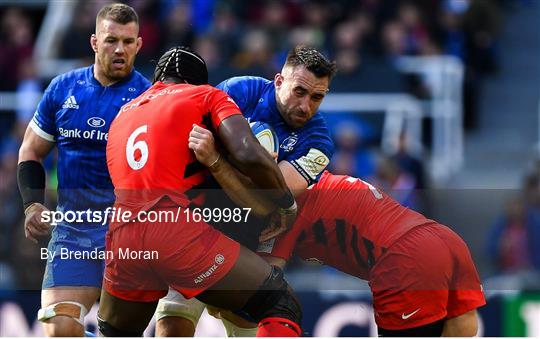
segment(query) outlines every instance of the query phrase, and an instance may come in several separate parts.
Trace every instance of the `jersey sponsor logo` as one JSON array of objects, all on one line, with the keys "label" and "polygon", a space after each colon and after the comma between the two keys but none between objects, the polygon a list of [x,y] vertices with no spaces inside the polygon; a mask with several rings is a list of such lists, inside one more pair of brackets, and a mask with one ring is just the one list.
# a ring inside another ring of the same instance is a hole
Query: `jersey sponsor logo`
[{"label": "jersey sponsor logo", "polygon": [[412,312],[407,314],[403,313],[402,312],[402,316],[401,316],[403,320],[406,320],[418,312],[421,308],[420,308],[416,309],[416,310]]},{"label": "jersey sponsor logo", "polygon": [[73,129],[66,129],[59,127],[58,132],[59,136],[67,138],[91,140],[108,141],[108,133],[100,131],[95,129],[91,130],[81,130],[77,128]]},{"label": "jersey sponsor logo", "polygon": [[215,257],[215,263],[221,265],[225,260],[224,256],[221,254],[217,254]]},{"label": "jersey sponsor logo", "polygon": [[91,127],[97,128],[102,127],[106,124],[104,123],[106,123],[104,119],[99,117],[92,117],[87,120],[87,124]]},{"label": "jersey sponsor logo", "polygon": [[79,106],[74,96],[72,94],[71,96],[67,98],[62,106],[62,108],[67,109],[79,109]]},{"label": "jersey sponsor logo", "polygon": [[273,248],[275,241],[275,239],[276,238],[272,239],[259,243],[257,250],[257,252],[264,253],[272,253]]},{"label": "jersey sponsor logo", "polygon": [[225,257],[221,254],[217,254],[214,259],[215,263],[210,266],[206,271],[195,278],[194,281],[195,284],[198,284],[202,282],[207,278],[209,277],[218,269],[219,265],[223,264],[225,260]]},{"label": "jersey sponsor logo", "polygon": [[311,180],[315,180],[318,175],[324,170],[329,163],[329,159],[324,153],[317,149],[311,148],[307,155],[301,157],[295,161],[296,165],[301,168],[306,175],[308,175]]},{"label": "jersey sponsor logo", "polygon": [[290,135],[290,136],[283,140],[283,141],[279,147],[285,151],[292,151],[294,147],[294,145],[296,145],[298,141],[298,136],[294,133]]}]

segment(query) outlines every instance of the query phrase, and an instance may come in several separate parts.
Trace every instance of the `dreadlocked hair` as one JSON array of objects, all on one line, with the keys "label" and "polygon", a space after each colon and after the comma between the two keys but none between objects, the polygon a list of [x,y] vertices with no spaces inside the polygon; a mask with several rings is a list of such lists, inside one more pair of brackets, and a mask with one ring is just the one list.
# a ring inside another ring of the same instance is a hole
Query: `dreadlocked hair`
[{"label": "dreadlocked hair", "polygon": [[163,81],[168,79],[175,82],[186,82],[195,85],[202,85],[208,83],[208,73],[206,64],[202,57],[187,47],[182,46],[171,48],[161,56],[156,65],[152,82]]}]

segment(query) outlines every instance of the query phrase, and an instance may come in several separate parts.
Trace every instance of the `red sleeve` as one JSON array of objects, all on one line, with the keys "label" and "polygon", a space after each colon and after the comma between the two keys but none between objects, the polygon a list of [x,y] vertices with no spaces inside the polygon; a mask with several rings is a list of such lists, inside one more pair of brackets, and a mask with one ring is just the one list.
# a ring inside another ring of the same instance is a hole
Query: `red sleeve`
[{"label": "red sleeve", "polygon": [[213,87],[207,98],[210,113],[213,127],[217,130],[224,119],[237,114],[241,115],[242,114],[239,108],[232,98],[222,91]]}]

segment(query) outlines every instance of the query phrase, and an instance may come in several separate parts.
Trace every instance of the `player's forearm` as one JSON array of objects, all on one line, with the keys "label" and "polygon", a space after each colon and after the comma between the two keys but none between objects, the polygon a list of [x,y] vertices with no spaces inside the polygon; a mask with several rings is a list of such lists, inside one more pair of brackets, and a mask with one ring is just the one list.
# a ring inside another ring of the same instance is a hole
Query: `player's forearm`
[{"label": "player's forearm", "polygon": [[230,162],[253,181],[258,188],[265,189],[287,190],[288,188],[281,172],[272,158],[258,143],[255,147],[246,146],[245,150],[231,153]]},{"label": "player's forearm", "polygon": [[231,161],[233,166],[237,168],[244,174],[248,176],[259,188],[268,190],[265,194],[281,208],[287,209],[295,206],[294,198],[287,185],[279,168],[267,151],[262,147],[252,133],[245,119],[240,116],[231,116],[223,121],[220,126],[219,131],[220,138],[223,142],[224,146],[231,155]]},{"label": "player's forearm", "polygon": [[31,128],[27,128],[22,144],[19,150],[19,155],[17,171],[17,178],[19,189],[25,210],[35,203],[43,204],[45,197],[45,182],[46,180],[45,171],[42,164],[43,159],[50,151],[54,144],[42,138],[33,132]]},{"label": "player's forearm", "polygon": [[222,158],[214,165],[210,168],[210,172],[231,199],[239,206],[251,208],[253,213],[259,216],[266,216],[275,210],[276,206],[255,190],[255,186],[249,180],[236,170],[234,168],[226,159]]}]

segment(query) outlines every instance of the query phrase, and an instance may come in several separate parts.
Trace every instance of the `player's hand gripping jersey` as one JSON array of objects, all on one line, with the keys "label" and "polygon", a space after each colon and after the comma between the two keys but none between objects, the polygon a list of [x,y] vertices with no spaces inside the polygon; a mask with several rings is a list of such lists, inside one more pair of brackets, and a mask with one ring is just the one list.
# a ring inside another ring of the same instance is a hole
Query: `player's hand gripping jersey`
[{"label": "player's hand gripping jersey", "polygon": [[235,77],[224,81],[217,86],[233,98],[248,121],[258,121],[268,123],[276,132],[280,143],[277,162],[288,161],[302,175],[309,185],[316,183],[332,157],[334,149],[326,123],[318,111],[301,129],[293,129],[286,124],[277,108],[275,94],[275,87],[273,82],[263,78],[251,76],[242,77]]},{"label": "player's hand gripping jersey", "polygon": [[132,102],[124,106],[111,127],[109,142],[107,146],[107,161],[117,197],[116,205],[134,212],[149,209],[165,195],[172,199],[179,206],[187,206],[188,202],[184,192],[203,182],[208,172],[197,160],[188,147],[188,138],[193,124],[199,124],[216,131],[222,120],[232,115],[241,114],[236,104],[224,93],[210,86],[195,86],[187,84],[167,85],[158,81],[149,90]]}]

